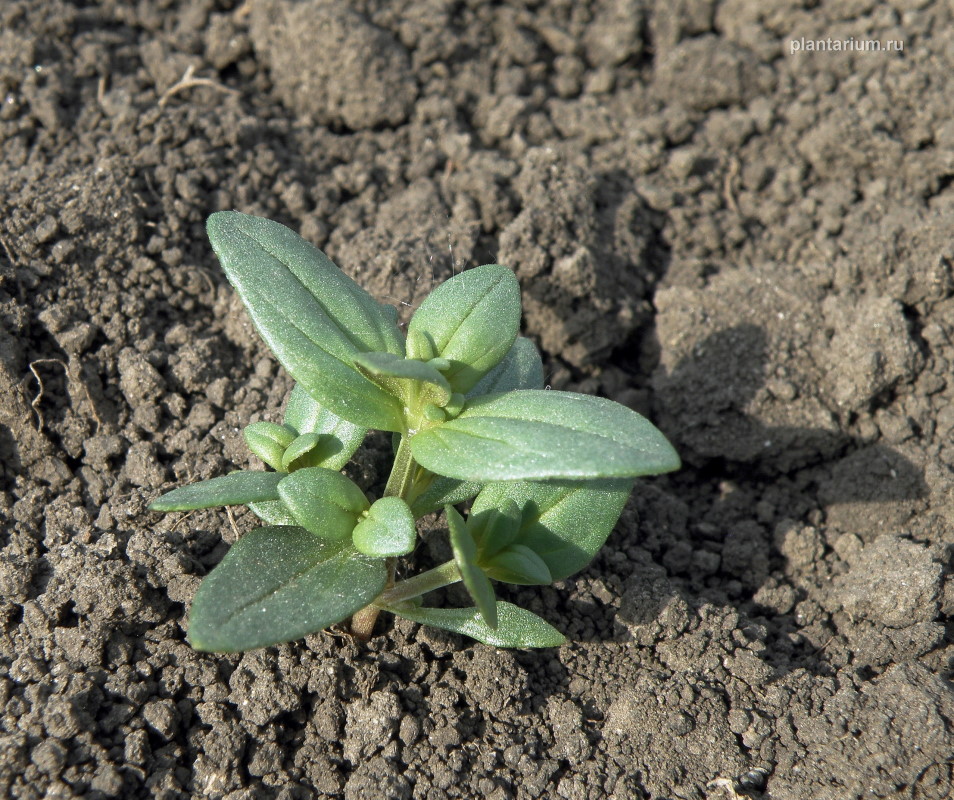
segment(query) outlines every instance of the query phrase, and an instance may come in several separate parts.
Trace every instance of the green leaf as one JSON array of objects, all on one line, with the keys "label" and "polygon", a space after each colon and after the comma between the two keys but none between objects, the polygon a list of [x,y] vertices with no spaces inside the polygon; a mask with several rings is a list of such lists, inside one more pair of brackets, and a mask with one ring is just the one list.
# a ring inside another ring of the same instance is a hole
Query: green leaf
[{"label": "green leaf", "polygon": [[291,472],[299,468],[321,466],[315,454],[323,437],[318,432],[308,432],[296,437],[283,453],[281,463],[281,469],[286,472]]},{"label": "green leaf", "polygon": [[512,271],[502,265],[484,265],[458,274],[436,288],[417,309],[408,326],[408,357],[426,360],[436,355],[450,361],[450,368],[443,373],[455,392],[466,393],[488,372],[501,361],[510,349],[518,333],[521,312],[519,284]]},{"label": "green leaf", "polygon": [[245,304],[260,335],[287,371],[310,395],[339,416],[363,427],[402,431],[403,419],[399,402],[354,369],[353,358],[361,352],[382,351],[404,355],[402,336],[387,312],[357,284],[345,275],[319,250],[286,227],[269,220],[230,211],[212,213],[207,222],[208,236],[227,276]]},{"label": "green leaf", "polygon": [[364,439],[368,430],[343,419],[314,400],[300,384],[296,384],[290,392],[285,412],[284,424],[294,428],[299,434],[316,433],[322,436],[314,466],[323,466],[329,469],[340,470],[347,464]]},{"label": "green leaf", "polygon": [[566,643],[566,638],[546,621],[529,611],[503,601],[496,601],[497,628],[490,628],[477,608],[454,609],[450,608],[425,608],[407,604],[387,608],[391,612],[415,622],[465,635],[485,644],[497,647],[520,648],[533,648],[556,647]]},{"label": "green leaf", "polygon": [[535,344],[527,338],[518,336],[514,343],[502,361],[482,378],[468,393],[468,397],[475,397],[486,394],[506,392],[521,389],[544,389],[544,374],[541,356]]},{"label": "green leaf", "polygon": [[481,563],[482,568],[491,579],[519,585],[547,585],[553,582],[551,574],[545,561],[526,545],[516,544],[508,547],[486,562]]},{"label": "green leaf", "polygon": [[464,584],[479,610],[487,626],[494,630],[497,626],[497,611],[494,591],[488,578],[476,563],[477,548],[474,540],[460,514],[451,506],[446,506],[445,511],[447,518],[451,543],[456,563]]},{"label": "green leaf", "polygon": [[231,505],[238,505],[278,499],[278,484],[285,477],[284,473],[253,471],[237,471],[225,476],[210,479],[194,484],[175,489],[161,496],[149,506],[150,510],[159,511],[180,511]]},{"label": "green leaf", "polygon": [[509,501],[523,510],[519,529],[511,544],[525,545],[542,559],[549,570],[552,580],[561,580],[586,566],[603,545],[615,526],[632,488],[633,479],[605,479],[586,481],[512,482],[493,483],[486,486],[474,501],[470,517],[477,519],[496,510]]},{"label": "green leaf", "polygon": [[408,359],[388,353],[365,353],[355,357],[354,362],[358,369],[369,379],[394,396],[400,399],[404,407],[429,402],[439,406],[445,405],[450,399],[452,392],[447,379],[432,365],[416,359]]},{"label": "green leaf", "polygon": [[446,505],[454,505],[470,499],[477,495],[483,485],[475,482],[468,482],[442,476],[433,476],[432,481],[423,491],[412,499],[410,505],[415,519],[443,508]]},{"label": "green leaf", "polygon": [[341,473],[323,468],[302,468],[288,475],[278,485],[278,495],[299,525],[317,536],[329,541],[349,540],[360,514],[369,508],[368,500],[358,486]]},{"label": "green leaf", "polygon": [[433,472],[464,480],[480,481],[566,478],[634,477],[672,471],[680,467],[678,455],[660,431],[641,415],[611,400],[569,392],[530,390],[521,390],[471,399],[460,416],[410,437],[410,444],[415,461]]},{"label": "green leaf", "polygon": [[383,561],[369,559],[356,553],[351,547],[325,543],[303,529],[295,527],[266,527],[251,531],[236,542],[223,559],[201,583],[190,611],[188,637],[194,649],[216,652],[237,652],[295,640],[347,618],[370,603],[383,590],[386,580],[386,569]]},{"label": "green leaf", "polygon": [[[323,414],[332,414],[309,395],[301,385],[296,383],[293,387],[288,396],[284,414],[284,424],[294,428],[299,434],[311,432],[324,432],[319,421]],[[341,418],[332,415],[337,421]]]},{"label": "green leaf", "polygon": [[512,544],[520,532],[523,509],[508,497],[502,497],[500,502],[495,508],[484,505],[476,513],[472,508],[468,521],[468,526],[478,546],[478,560],[481,565]]},{"label": "green leaf", "polygon": [[270,526],[297,526],[298,523],[281,500],[248,503],[248,507],[257,517]]},{"label": "green leaf", "polygon": [[269,466],[278,471],[284,471],[282,465],[282,457],[286,449],[296,439],[296,432],[287,426],[265,421],[261,421],[247,425],[243,431],[244,438],[250,450]]},{"label": "green leaf", "polygon": [[415,548],[417,536],[414,519],[406,502],[398,497],[383,497],[372,504],[367,517],[361,520],[355,528],[353,534],[354,545],[358,551],[366,555],[385,558],[406,555]]}]

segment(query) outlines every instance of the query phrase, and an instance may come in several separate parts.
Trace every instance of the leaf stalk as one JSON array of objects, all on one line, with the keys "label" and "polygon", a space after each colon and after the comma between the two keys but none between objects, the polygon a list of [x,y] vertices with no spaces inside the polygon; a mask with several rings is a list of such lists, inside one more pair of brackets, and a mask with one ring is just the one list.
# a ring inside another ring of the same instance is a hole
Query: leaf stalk
[{"label": "leaf stalk", "polygon": [[[402,435],[395,455],[395,459],[384,492],[384,497],[398,497],[406,500],[410,497],[417,466],[412,455],[408,436]],[[354,637],[365,642],[371,638],[376,621],[381,609],[377,604],[370,604],[353,615],[351,622],[351,632]],[[393,587],[397,560],[392,557],[386,560],[387,580],[385,587],[385,594]],[[420,577],[429,574],[424,572]]]},{"label": "leaf stalk", "polygon": [[452,559],[439,566],[398,583],[381,593],[374,601],[375,606],[383,607],[394,606],[457,582],[461,580],[461,575],[455,560]]}]

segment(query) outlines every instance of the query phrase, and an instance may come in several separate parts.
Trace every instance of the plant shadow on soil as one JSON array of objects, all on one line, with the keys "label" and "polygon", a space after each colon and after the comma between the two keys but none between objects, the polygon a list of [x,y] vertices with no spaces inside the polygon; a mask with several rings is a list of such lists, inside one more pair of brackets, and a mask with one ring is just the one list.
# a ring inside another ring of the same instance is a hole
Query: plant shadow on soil
[{"label": "plant shadow on soil", "polygon": [[[725,372],[721,359],[730,352],[738,359],[732,369],[755,377],[746,384],[734,383],[728,396],[706,391],[697,406],[699,426],[736,426],[747,438],[765,440],[767,454],[744,462],[702,455],[680,440],[678,431],[668,431],[685,459],[681,472],[637,484],[630,505],[638,509],[635,515],[625,515],[595,563],[575,578],[589,583],[609,576],[610,593],[595,601],[592,596],[572,592],[565,613],[571,618],[597,618],[587,635],[570,637],[585,642],[632,641],[649,646],[674,638],[699,624],[699,611],[709,604],[733,608],[746,619],[770,628],[759,656],[780,677],[799,667],[815,674],[832,674],[836,668],[827,662],[826,642],[805,638],[793,649],[789,635],[805,627],[806,588],[784,577],[814,569],[825,545],[813,527],[794,522],[806,518],[819,525],[833,508],[852,509],[863,503],[872,514],[879,504],[899,504],[909,508],[929,493],[920,469],[895,449],[844,434],[844,425],[832,430],[765,425],[745,410],[764,387],[768,355],[766,330],[748,323],[724,329],[704,339],[694,352],[695,358],[681,361],[671,373],[676,380],[692,379],[692,374],[706,374],[709,382]],[[756,498],[774,485],[775,514],[759,513]],[[693,494],[693,508],[673,511],[671,497]],[[719,554],[722,563],[714,570],[696,552]],[[782,456],[767,446],[776,440],[792,444]],[[787,596],[778,602],[779,585],[786,583]],[[692,484],[692,492],[681,492],[679,487]],[[666,524],[682,515],[681,524]]]}]

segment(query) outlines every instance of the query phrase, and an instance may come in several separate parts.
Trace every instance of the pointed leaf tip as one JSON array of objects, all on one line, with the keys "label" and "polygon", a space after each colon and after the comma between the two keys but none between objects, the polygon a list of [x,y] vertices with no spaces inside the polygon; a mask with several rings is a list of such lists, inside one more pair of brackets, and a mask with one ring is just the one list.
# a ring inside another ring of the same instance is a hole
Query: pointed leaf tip
[{"label": "pointed leaf tip", "polygon": [[241,505],[278,499],[278,484],[286,475],[280,472],[238,471],[225,476],[210,479],[175,489],[161,496],[149,506],[150,510],[163,512],[181,511],[232,505]]},{"label": "pointed leaf tip", "polygon": [[489,646],[512,648],[533,648],[558,647],[567,642],[566,637],[543,619],[527,610],[503,601],[496,602],[497,625],[495,629],[489,627],[478,608],[428,608],[406,604],[388,608],[393,613],[419,623],[465,635]]}]

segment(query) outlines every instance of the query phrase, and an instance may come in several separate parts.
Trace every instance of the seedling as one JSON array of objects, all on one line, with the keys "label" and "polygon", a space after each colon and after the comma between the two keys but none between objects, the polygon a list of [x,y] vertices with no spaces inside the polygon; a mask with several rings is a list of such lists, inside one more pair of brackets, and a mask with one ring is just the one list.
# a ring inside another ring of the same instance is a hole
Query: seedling
[{"label": "seedling", "polygon": [[[543,586],[579,571],[596,555],[618,519],[636,477],[677,470],[679,457],[664,436],[640,414],[607,399],[544,389],[541,357],[531,341],[518,335],[521,314],[519,285],[510,268],[493,264],[464,271],[437,287],[416,310],[403,335],[394,308],[379,304],[314,247],[277,222],[233,212],[217,212],[206,225],[213,249],[265,342],[295,381],[281,424],[257,421],[244,429],[245,441],[271,471],[241,471],[173,490],[149,506],[156,511],[177,511],[245,503],[266,524],[242,536],[200,585],[191,608],[188,636],[196,650],[236,652],[294,640],[350,618],[353,634],[368,638],[380,610],[502,647],[544,647],[562,644],[564,635],[532,612],[496,598],[494,582]],[[381,498],[372,498],[341,472],[371,428],[394,433],[394,464]],[[417,575],[396,581],[397,558],[412,554],[418,542],[416,520],[438,510],[445,514],[453,559]],[[471,608],[436,608],[422,602],[427,593],[461,581],[474,602]],[[454,506],[473,500],[466,518]]]}]

